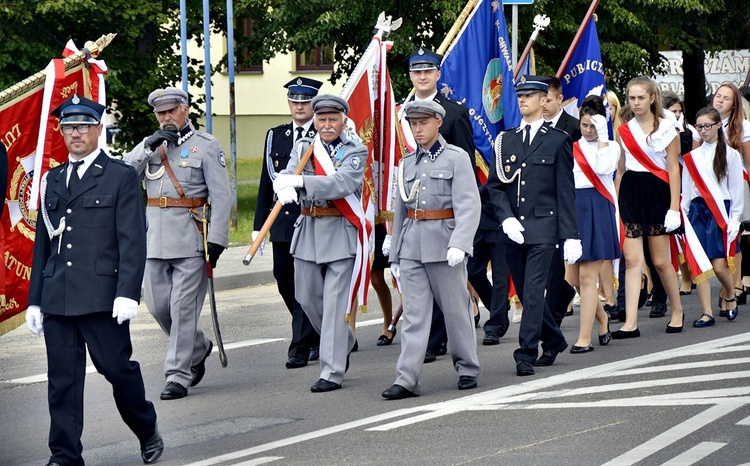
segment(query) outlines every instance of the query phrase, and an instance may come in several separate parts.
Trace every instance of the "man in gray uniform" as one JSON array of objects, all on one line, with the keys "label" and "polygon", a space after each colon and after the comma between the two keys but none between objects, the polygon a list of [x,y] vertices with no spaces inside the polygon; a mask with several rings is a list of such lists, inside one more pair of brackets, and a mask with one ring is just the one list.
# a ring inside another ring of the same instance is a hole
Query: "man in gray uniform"
[{"label": "man in gray uniform", "polygon": [[458,388],[462,390],[476,388],[479,369],[473,313],[466,284],[467,280],[466,256],[472,254],[474,236],[480,221],[480,198],[471,164],[465,151],[446,142],[438,131],[446,111],[435,100],[418,100],[407,103],[405,113],[418,146],[417,151],[403,158],[398,169],[399,193],[396,202],[390,257],[391,269],[400,278],[403,308],[403,323],[400,354],[397,364],[397,377],[395,383],[381,394],[386,399],[399,399],[420,395],[423,360],[429,337],[434,298],[444,314],[453,363],[459,375]]},{"label": "man in gray uniform", "polygon": [[[332,95],[318,95],[312,101],[315,128],[319,133],[311,140],[304,137],[294,145],[288,165],[273,181],[274,190],[282,203],[301,202],[301,214],[296,222],[290,250],[294,257],[295,279],[295,295],[316,331],[320,334],[319,358],[321,369],[320,378],[311,387],[311,392],[327,392],[341,388],[345,373],[348,368],[348,357],[356,339],[345,318],[357,293],[351,285],[357,260],[366,260],[367,250],[358,238],[364,219],[361,203],[361,193],[368,150],[360,143],[349,138],[344,130],[349,106],[343,99]],[[292,175],[307,150],[312,150],[312,157],[300,175]]]},{"label": "man in gray uniform", "polygon": [[203,234],[200,222],[203,207],[211,200],[211,222],[207,237],[209,260],[213,268],[228,243],[228,234],[231,197],[224,153],[217,139],[211,135],[196,131],[189,120],[188,95],[179,88],[156,89],[148,98],[161,128],[141,143],[131,153],[124,155],[124,160],[135,168],[144,181],[148,197],[146,214],[147,224],[147,261],[144,299],[149,310],[170,339],[165,365],[166,384],[160,397],[163,401],[185,397],[188,387],[197,385],[205,373],[205,361],[214,346],[197,326],[207,289]]}]

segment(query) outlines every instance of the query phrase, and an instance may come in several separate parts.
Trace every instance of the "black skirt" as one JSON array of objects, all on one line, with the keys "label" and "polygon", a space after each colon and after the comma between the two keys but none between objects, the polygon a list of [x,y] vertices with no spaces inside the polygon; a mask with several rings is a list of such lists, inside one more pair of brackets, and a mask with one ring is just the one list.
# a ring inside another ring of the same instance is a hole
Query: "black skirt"
[{"label": "black skirt", "polygon": [[669,185],[656,176],[649,172],[639,172],[630,170],[625,172],[621,181],[618,201],[620,210],[620,215],[626,229],[626,237],[633,238],[644,236],[658,236],[678,233],[681,228],[673,232],[667,233],[663,223],[671,202],[671,195]]}]

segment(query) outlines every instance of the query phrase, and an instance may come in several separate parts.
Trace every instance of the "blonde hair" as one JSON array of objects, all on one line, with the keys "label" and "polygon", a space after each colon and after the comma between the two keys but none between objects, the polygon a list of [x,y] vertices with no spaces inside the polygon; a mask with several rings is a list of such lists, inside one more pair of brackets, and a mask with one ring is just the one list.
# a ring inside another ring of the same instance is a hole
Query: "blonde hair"
[{"label": "blonde hair", "polygon": [[620,125],[622,124],[622,120],[620,116],[621,106],[620,102],[616,94],[612,91],[607,91],[606,96],[609,106],[610,114],[612,117],[613,132],[616,134]]}]

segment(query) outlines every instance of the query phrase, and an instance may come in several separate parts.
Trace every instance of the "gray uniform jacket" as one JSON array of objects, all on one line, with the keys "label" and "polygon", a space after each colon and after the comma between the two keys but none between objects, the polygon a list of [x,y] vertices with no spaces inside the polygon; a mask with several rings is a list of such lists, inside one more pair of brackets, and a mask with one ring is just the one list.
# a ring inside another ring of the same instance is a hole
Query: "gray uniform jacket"
[{"label": "gray uniform jacket", "polygon": [[[187,198],[209,198],[211,205],[211,221],[208,234],[208,242],[228,247],[229,218],[231,209],[231,194],[224,153],[218,140],[210,134],[195,131],[181,144],[175,147],[170,144],[166,153],[171,167]],[[146,208],[147,230],[147,258],[152,259],[171,259],[200,256],[204,255],[203,238],[193,222],[189,209],[181,207],[161,208],[157,206],[150,206]],[[157,198],[163,196],[174,198],[180,197],[165,170],[159,179],[152,180],[145,176],[145,170],[154,175],[163,167],[159,150],[151,153],[146,150],[142,141],[132,152],[125,155],[123,160],[134,167],[144,181],[148,198]]]},{"label": "gray uniform jacket", "polygon": [[[459,147],[449,144],[440,135],[439,140],[444,149],[433,161],[428,155],[418,155],[419,151],[409,154],[400,161],[399,172],[403,171],[404,189],[408,196],[418,179],[420,183],[413,200],[405,201],[397,194],[392,237],[393,245],[389,260],[396,263],[402,258],[426,263],[446,261],[447,250],[451,247],[461,249],[469,255],[473,254],[473,240],[479,224],[481,210],[479,193],[472,168],[466,153]],[[428,210],[454,209],[454,218],[439,220],[415,220],[407,217],[405,209],[418,209]]]},{"label": "gray uniform jacket", "polygon": [[[336,170],[335,174],[328,176],[316,176],[313,166],[313,157],[303,169],[304,187],[299,189],[301,207],[309,208],[313,205],[320,207],[335,207],[327,201],[345,198],[352,193],[361,199],[361,191],[367,159],[367,148],[360,143],[348,138],[343,131],[340,137],[343,144],[334,163]],[[296,222],[290,251],[295,258],[321,264],[355,257],[357,246],[357,227],[344,217],[314,217],[300,215]],[[289,174],[293,173],[299,162],[300,156],[304,154],[310,144],[320,136],[316,135],[314,140],[302,139],[294,146],[288,166],[280,173]]]}]

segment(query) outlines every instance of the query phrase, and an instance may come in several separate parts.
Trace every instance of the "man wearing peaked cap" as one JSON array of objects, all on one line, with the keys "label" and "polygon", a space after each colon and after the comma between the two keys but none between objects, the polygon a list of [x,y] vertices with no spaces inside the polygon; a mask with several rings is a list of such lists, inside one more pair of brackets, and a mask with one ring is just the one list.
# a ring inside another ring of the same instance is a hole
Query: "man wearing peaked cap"
[{"label": "man wearing peaked cap", "polygon": [[[565,132],[546,125],[541,113],[547,97],[548,82],[536,76],[523,76],[516,85],[519,109],[523,119],[519,128],[500,133],[495,140],[495,165],[491,168],[487,183],[491,200],[497,210],[506,238],[506,256],[518,295],[524,307],[519,334],[519,348],[513,352],[518,376],[534,375],[534,366],[550,366],[567,346],[564,336],[553,318],[545,299],[545,292],[553,256],[559,253],[558,244],[562,243],[564,259],[569,263],[576,263],[582,252],[576,220],[571,137]],[[543,354],[538,358],[538,346],[541,339]]]},{"label": "man wearing peaked cap", "polygon": [[[293,121],[268,129],[264,146],[265,164],[261,171],[252,238],[254,242],[276,202],[273,187],[273,181],[289,162],[293,146],[304,140],[310,140],[317,134],[313,124],[312,98],[316,96],[323,83],[309,78],[296,77],[284,85],[287,90],[287,101]],[[286,367],[291,369],[305,367],[309,361],[318,359],[319,335],[313,327],[295,296],[294,273],[294,259],[290,252],[294,226],[300,214],[299,204],[293,202],[285,204],[270,229],[270,240],[273,246],[273,272],[279,292],[292,317],[292,335],[287,355]],[[265,238],[259,250],[262,255]]]},{"label": "man wearing peaked cap", "polygon": [[156,461],[163,452],[163,442],[156,425],[157,416],[153,404],[146,399],[143,379],[138,362],[131,360],[132,348],[129,325],[137,313],[146,257],[146,235],[139,179],[134,169],[119,160],[110,158],[99,147],[104,106],[74,94],[51,113],[60,119],[60,130],[69,154],[68,162],[51,169],[44,175],[41,192],[41,211],[37,225],[26,318],[30,331],[37,335],[44,333],[48,366],[48,402],[51,421],[48,441],[52,455],[48,464],[83,464],[81,441],[86,358],[87,350],[97,369],[111,385],[117,408],[122,418],[140,441],[142,459],[146,464]]},{"label": "man wearing peaked cap", "polygon": [[439,69],[443,56],[427,49],[421,47],[414,51],[408,58],[409,71]]},{"label": "man wearing peaked cap", "polygon": [[[225,155],[217,139],[209,134],[196,131],[189,119],[188,95],[180,89],[170,87],[153,91],[148,97],[160,129],[145,139],[122,159],[134,167],[144,182],[147,194],[147,257],[144,299],[149,310],[170,340],[164,367],[166,382],[160,396],[163,401],[186,397],[189,387],[196,386],[204,376],[206,359],[210,356],[213,344],[197,325],[208,287],[203,235],[207,235],[207,247],[210,266],[215,267],[219,257],[228,244],[228,237],[231,197]],[[204,207],[209,201],[211,210],[209,231],[204,232],[201,222]]]},{"label": "man wearing peaked cap", "polygon": [[425,118],[429,118],[433,117],[437,119],[442,120],[445,116],[445,109],[438,103],[433,100],[418,100],[416,101],[412,101],[407,104],[405,110],[405,117],[408,119]]},{"label": "man wearing peaked cap", "polygon": [[[287,205],[297,202],[301,205],[301,215],[295,224],[291,250],[294,260],[295,294],[298,301],[314,328],[320,335],[320,377],[311,387],[311,392],[327,392],[341,388],[349,364],[349,354],[355,345],[354,333],[347,323],[346,317],[359,290],[351,285],[367,264],[367,249],[364,213],[361,206],[361,194],[368,149],[357,141],[350,139],[345,131],[348,105],[343,99],[332,95],[318,95],[313,99],[314,123],[317,133],[312,139],[304,138],[294,144],[288,165],[273,181],[273,188],[282,204]],[[308,150],[313,155],[304,166],[301,175],[293,174]]]}]

